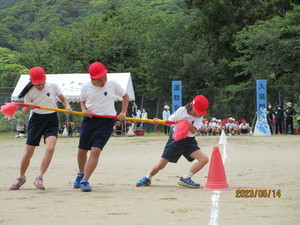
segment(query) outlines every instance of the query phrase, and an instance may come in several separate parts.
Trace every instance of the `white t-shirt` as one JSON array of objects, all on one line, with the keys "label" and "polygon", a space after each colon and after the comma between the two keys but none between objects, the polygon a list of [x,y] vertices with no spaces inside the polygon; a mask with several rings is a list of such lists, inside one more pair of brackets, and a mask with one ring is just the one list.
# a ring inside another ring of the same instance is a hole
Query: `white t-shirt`
[{"label": "white t-shirt", "polygon": [[136,113],[137,113],[136,118],[141,118],[141,111],[138,109]]},{"label": "white t-shirt", "polygon": [[239,128],[244,129],[248,129],[249,128],[249,124],[247,123],[243,124],[242,122],[239,126]]},{"label": "white t-shirt", "polygon": [[235,125],[232,121],[231,124],[229,121],[227,124],[227,127],[232,129],[236,126]]},{"label": "white t-shirt", "polygon": [[81,89],[80,100],[84,102],[88,110],[90,110],[93,114],[102,115],[116,115],[115,104],[114,106],[115,96],[117,95],[121,97],[123,97],[126,93],[126,92],[120,85],[120,84],[115,81],[111,80],[108,80],[104,86],[105,87],[99,87],[92,84],[92,80],[84,84]]},{"label": "white t-shirt", "polygon": [[[39,90],[34,87],[31,88],[24,98],[24,103],[29,104],[27,103],[32,103],[38,106],[40,106],[52,108],[57,108],[57,100],[58,102],[57,96],[59,96],[62,94],[57,84],[51,83],[46,83],[44,88],[41,90]],[[52,111],[40,109],[34,109],[33,112],[40,114],[49,114],[54,112]]]},{"label": "white t-shirt", "polygon": [[170,116],[170,111],[168,110],[164,110],[162,115],[163,119],[164,120],[168,120]]},{"label": "white t-shirt", "polygon": [[209,126],[212,128],[218,127],[218,124],[215,122],[210,122]]},{"label": "white t-shirt", "polygon": [[202,122],[200,126],[200,128],[206,128],[208,125],[207,124]]},{"label": "white t-shirt", "polygon": [[[168,120],[173,121],[175,121],[179,119],[184,119],[188,121],[190,123],[198,130],[201,126],[203,117],[202,116],[198,118],[192,116],[187,113],[187,109],[184,107],[180,107],[176,112],[169,117]],[[187,136],[188,137],[193,137],[197,135],[197,131],[194,135],[190,130]],[[174,133],[176,129],[176,126],[173,125],[174,127]]]}]

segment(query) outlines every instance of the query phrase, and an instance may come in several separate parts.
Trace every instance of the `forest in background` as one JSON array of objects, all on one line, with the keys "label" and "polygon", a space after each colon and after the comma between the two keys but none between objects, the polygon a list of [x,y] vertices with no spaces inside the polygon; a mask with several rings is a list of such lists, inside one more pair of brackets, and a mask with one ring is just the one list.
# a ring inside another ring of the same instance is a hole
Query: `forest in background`
[{"label": "forest in background", "polygon": [[108,68],[109,72],[131,72],[137,104],[145,106],[151,119],[157,115],[157,104],[161,112],[164,104],[171,104],[171,80],[181,80],[183,85],[183,104],[191,101],[194,96],[200,94],[206,95],[210,101],[209,116],[220,118],[234,117],[240,119],[252,120],[255,115],[255,81],[259,79],[267,79],[268,91],[268,101],[274,105],[281,104],[284,108],[286,102],[290,101],[299,106],[300,74],[300,0],[137,0],[0,0],[0,91],[2,104],[9,97],[21,74],[26,74],[31,67],[42,66],[48,74],[57,73],[87,73],[88,65],[95,61],[103,62]]}]

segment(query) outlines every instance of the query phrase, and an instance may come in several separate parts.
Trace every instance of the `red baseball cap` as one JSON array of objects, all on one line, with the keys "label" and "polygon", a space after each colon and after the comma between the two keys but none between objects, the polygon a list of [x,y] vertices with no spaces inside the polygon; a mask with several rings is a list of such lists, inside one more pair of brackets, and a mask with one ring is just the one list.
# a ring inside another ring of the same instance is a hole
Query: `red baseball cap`
[{"label": "red baseball cap", "polygon": [[46,77],[44,69],[40,67],[34,67],[29,71],[30,79],[32,84],[38,84],[42,83],[46,81]]},{"label": "red baseball cap", "polygon": [[202,116],[205,116],[206,115],[206,111],[209,105],[209,103],[206,97],[202,95],[200,95],[196,96],[193,100],[192,105],[195,112],[196,110],[196,113]]},{"label": "red baseball cap", "polygon": [[242,119],[242,122],[246,122],[246,119]]},{"label": "red baseball cap", "polygon": [[88,69],[89,73],[90,73],[91,79],[96,79],[100,78],[104,76],[108,73],[108,71],[102,63],[99,62],[95,62],[91,64]]}]

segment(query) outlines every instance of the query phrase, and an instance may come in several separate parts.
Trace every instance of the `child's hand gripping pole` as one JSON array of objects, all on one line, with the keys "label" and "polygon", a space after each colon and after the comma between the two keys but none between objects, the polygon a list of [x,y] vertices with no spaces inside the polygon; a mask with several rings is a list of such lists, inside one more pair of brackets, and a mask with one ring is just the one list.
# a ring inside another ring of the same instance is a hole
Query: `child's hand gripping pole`
[{"label": "child's hand gripping pole", "polygon": [[[21,103],[17,103],[11,102],[13,103],[7,103],[3,106],[1,108],[1,112],[5,115],[11,118],[13,117],[18,108],[17,106],[28,107],[30,106],[27,104]],[[149,119],[142,119],[127,117],[125,117],[125,120],[132,121],[141,122],[152,123],[156,122],[162,124],[168,125],[175,124],[175,122],[174,121],[162,120],[154,120],[156,121]],[[67,111],[63,109],[53,108],[46,107],[40,106],[35,106],[35,108],[47,110],[52,111],[67,113]],[[105,118],[118,119],[118,117],[117,116],[107,115],[100,115],[92,114],[93,117],[100,117]],[[72,114],[84,116],[86,115],[83,112],[73,111],[70,113]]]}]

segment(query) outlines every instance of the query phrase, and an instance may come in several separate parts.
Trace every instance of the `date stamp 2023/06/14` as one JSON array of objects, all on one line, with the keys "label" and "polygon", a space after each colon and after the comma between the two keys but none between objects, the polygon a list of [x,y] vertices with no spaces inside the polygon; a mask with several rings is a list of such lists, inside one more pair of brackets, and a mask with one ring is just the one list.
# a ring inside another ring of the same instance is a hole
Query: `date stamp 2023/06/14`
[{"label": "date stamp 2023/06/14", "polygon": [[257,190],[251,189],[239,189],[235,191],[237,192],[236,193],[235,197],[238,198],[280,198],[281,196],[281,191],[279,188],[278,190],[274,189],[255,189]]}]

